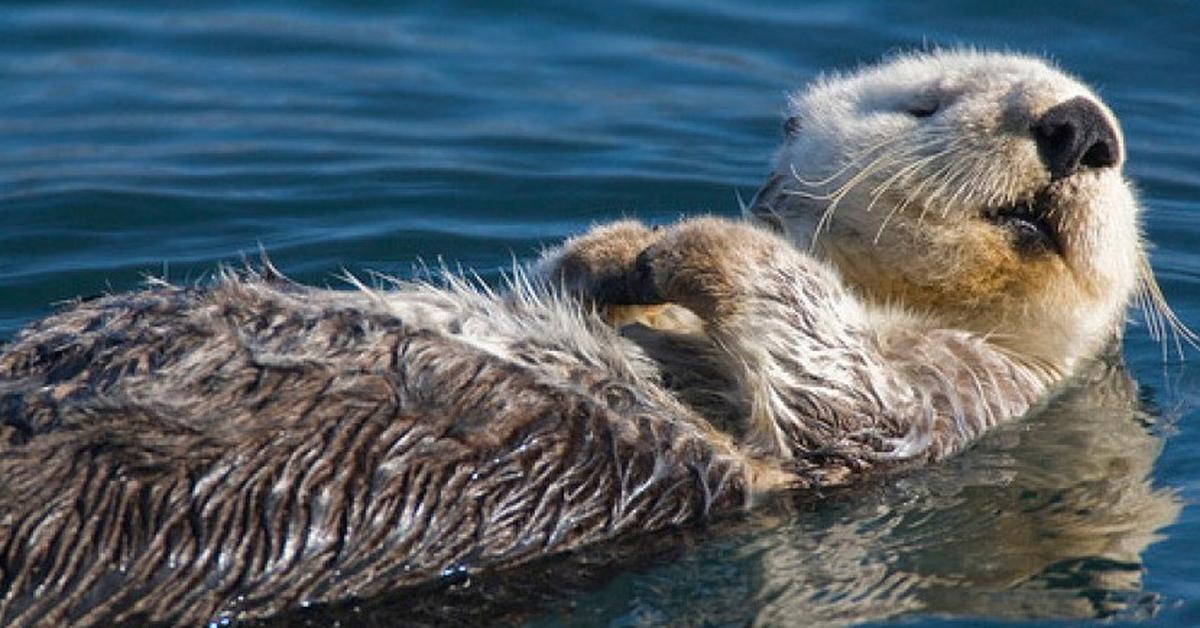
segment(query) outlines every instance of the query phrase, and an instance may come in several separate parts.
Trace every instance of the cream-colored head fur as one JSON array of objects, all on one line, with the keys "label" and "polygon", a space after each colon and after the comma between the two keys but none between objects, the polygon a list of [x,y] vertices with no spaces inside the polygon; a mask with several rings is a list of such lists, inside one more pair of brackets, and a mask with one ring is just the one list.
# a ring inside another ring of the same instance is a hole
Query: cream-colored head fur
[{"label": "cream-colored head fur", "polygon": [[[787,139],[775,158],[773,175],[748,209],[751,217],[784,232],[795,243],[830,261],[886,320],[900,312],[928,320],[932,325],[961,327],[984,335],[1032,363],[1066,373],[1079,359],[1093,355],[1120,330],[1128,302],[1145,275],[1138,202],[1123,175],[1124,143],[1116,118],[1090,89],[1042,60],[1020,55],[957,50],[905,55],[851,74],[828,76],[789,99]],[[1105,156],[1053,176],[1037,140],[1038,125],[1047,111],[1076,99],[1095,112],[1091,122],[1108,126]]]}]

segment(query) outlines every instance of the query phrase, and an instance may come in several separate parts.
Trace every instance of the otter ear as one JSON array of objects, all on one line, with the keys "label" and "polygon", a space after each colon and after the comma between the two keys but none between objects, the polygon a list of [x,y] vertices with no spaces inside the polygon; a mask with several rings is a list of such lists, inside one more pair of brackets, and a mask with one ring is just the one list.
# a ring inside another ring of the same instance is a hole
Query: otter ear
[{"label": "otter ear", "polygon": [[777,173],[773,173],[764,184],[756,193],[748,204],[741,203],[744,218],[750,222],[764,226],[777,233],[784,233],[784,227],[780,216],[772,206],[780,199],[786,177]]},{"label": "otter ear", "polygon": [[802,123],[799,116],[790,116],[784,121],[783,130],[786,137],[790,139],[796,137],[799,133],[802,127]]}]

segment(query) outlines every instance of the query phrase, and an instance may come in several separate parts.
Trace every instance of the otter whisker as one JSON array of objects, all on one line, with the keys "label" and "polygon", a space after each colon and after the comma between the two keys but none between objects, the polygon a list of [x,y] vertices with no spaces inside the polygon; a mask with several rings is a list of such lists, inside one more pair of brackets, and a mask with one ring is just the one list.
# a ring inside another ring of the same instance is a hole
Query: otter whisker
[{"label": "otter whisker", "polygon": [[938,201],[946,191],[949,185],[959,177],[968,164],[963,157],[962,144],[956,146],[954,152],[947,156],[946,162],[949,167],[940,169],[935,173],[937,185],[930,191],[930,201]]},{"label": "otter whisker", "polygon": [[974,166],[981,160],[978,156],[972,155],[964,163],[963,173],[969,176],[960,179],[957,189],[943,204],[942,213],[943,217],[947,216],[951,208],[963,205],[964,204],[960,197],[964,191],[966,191],[970,183],[977,178],[979,169]]},{"label": "otter whisker", "polygon": [[984,195],[985,191],[993,188],[988,168],[979,166],[984,160],[979,158],[977,150],[972,150],[968,144],[960,155],[955,155],[955,160],[962,162],[963,166],[954,176],[952,180],[959,182],[955,192],[947,199],[947,203],[957,206],[971,206],[974,198]]},{"label": "otter whisker", "polygon": [[[794,163],[789,164],[790,172],[794,181],[806,187],[815,188],[823,188],[834,181],[871,152],[881,149],[869,163],[861,168],[860,173],[873,169],[883,160],[891,156],[891,151],[901,142],[901,138],[887,138],[866,150],[851,157],[846,165],[838,169],[835,174],[817,181],[811,181],[804,178],[796,168]],[[832,190],[823,194],[803,193],[798,195],[817,200],[828,200],[845,189],[850,180],[854,179],[853,175],[849,180],[840,184]]]},{"label": "otter whisker", "polygon": [[[831,200],[843,195],[857,184],[864,177],[875,171],[885,159],[894,156],[889,152],[892,147],[878,155],[860,171],[830,191],[822,193],[805,192],[793,189],[783,190],[783,194],[814,200]],[[790,164],[790,169],[793,179],[804,184],[804,180],[795,168],[795,164]]]},{"label": "otter whisker", "polygon": [[924,205],[917,219],[918,224],[922,223],[927,213],[933,205],[933,202],[953,177],[956,176],[955,171],[961,167],[961,163],[953,157],[958,153],[952,153],[943,166],[927,177],[925,181],[921,184],[923,188],[932,181],[935,186],[928,196],[928,200],[922,205]]},{"label": "otter whisker", "polygon": [[1012,187],[1011,180],[1011,175],[1007,172],[1001,172],[997,175],[992,194],[987,198],[987,206],[997,206],[1007,204],[1009,200]]},{"label": "otter whisker", "polygon": [[[940,143],[937,139],[910,146],[906,146],[894,151],[885,152],[865,167],[860,172],[837,188],[830,196],[834,198],[835,202],[843,197],[865,179],[879,171],[890,167],[892,162],[904,159],[913,154]],[[883,161],[889,158],[893,161]]]},{"label": "otter whisker", "polygon": [[[873,244],[878,244],[886,227],[895,216],[906,209],[926,185],[930,181],[930,177],[923,177],[920,183],[907,195],[903,201],[892,208],[881,223],[873,239]],[[926,164],[953,152],[955,146],[951,145],[942,151],[915,162],[908,168],[904,175],[906,181],[910,174],[918,170]],[[874,197],[868,207],[868,211],[887,189],[885,188]]]},{"label": "otter whisker", "polygon": [[[906,196],[902,203],[895,206],[885,217],[875,235],[873,241],[874,244],[878,244],[886,227],[895,216],[905,210],[917,196],[918,189]],[[924,209],[921,215],[924,216]]]},{"label": "otter whisker", "polygon": [[[840,203],[850,191],[873,174],[884,167],[888,162],[883,160],[894,156],[890,149],[880,155],[861,171],[844,183],[830,196],[831,200],[821,215],[813,232],[813,236],[810,246],[810,250],[815,250],[822,229],[828,229],[833,215]],[[909,152],[914,149],[908,148]]]},{"label": "otter whisker", "polygon": [[1162,344],[1162,351],[1164,362],[1167,358],[1167,331],[1171,333],[1179,359],[1184,359],[1183,344],[1188,344],[1194,349],[1200,350],[1200,337],[1185,325],[1169,305],[1155,277],[1147,255],[1143,254],[1139,260],[1139,290],[1144,300],[1156,314],[1158,322],[1157,327],[1151,327],[1151,336]]},{"label": "otter whisker", "polygon": [[[872,194],[872,199],[865,210],[869,212],[888,189],[898,182],[911,180],[911,176],[927,164],[943,157],[953,151],[955,147],[953,142],[942,150],[933,154],[915,160],[911,163],[898,171],[875,188]],[[910,193],[904,204],[905,205],[918,194],[928,180],[926,176],[920,185]],[[896,210],[892,210],[885,219],[884,224],[894,215]],[[875,241],[878,242],[878,233]],[[882,225],[879,231],[882,232]]]},{"label": "otter whisker", "polygon": [[882,194],[885,189],[891,186],[897,181],[903,179],[929,162],[943,156],[952,150],[954,146],[950,145],[942,150],[926,156],[915,159],[879,184],[875,186],[872,191],[872,204],[868,206],[867,211],[869,211],[875,202]]},{"label": "otter whisker", "polygon": [[1161,315],[1154,306],[1148,294],[1148,291],[1143,283],[1139,283],[1137,291],[1135,294],[1135,301],[1138,307],[1141,311],[1149,334],[1155,341],[1160,343],[1163,354],[1163,359],[1166,360],[1166,348],[1163,336],[1165,329]]},{"label": "otter whisker", "polygon": [[[938,204],[943,202],[942,196],[947,190],[964,172],[970,168],[970,163],[962,159],[961,155],[957,153],[947,160],[951,167],[947,169],[941,177],[937,187],[930,193],[926,205],[918,219],[923,220],[926,213],[932,209]],[[945,205],[945,207],[941,213],[944,216],[949,205]]]},{"label": "otter whisker", "polygon": [[803,178],[796,172],[794,164],[791,167],[794,180],[802,185],[809,187],[822,187],[831,183],[843,174],[855,166],[858,162],[877,150],[898,143],[901,138],[889,137],[874,144],[850,156],[849,160],[843,165],[830,174],[819,180],[808,180]]},{"label": "otter whisker", "polygon": [[974,156],[970,156],[965,160],[963,169],[956,178],[958,184],[953,194],[948,197],[942,209],[944,216],[953,207],[969,206],[968,199],[973,193],[981,176],[981,169],[976,166],[978,159]]}]

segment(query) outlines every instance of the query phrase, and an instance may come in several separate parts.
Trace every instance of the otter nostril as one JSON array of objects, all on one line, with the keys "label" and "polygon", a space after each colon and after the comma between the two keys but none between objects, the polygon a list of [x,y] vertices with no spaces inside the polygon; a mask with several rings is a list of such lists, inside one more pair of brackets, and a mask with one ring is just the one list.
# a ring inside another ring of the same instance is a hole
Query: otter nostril
[{"label": "otter nostril", "polygon": [[1110,167],[1117,163],[1117,154],[1115,148],[1106,140],[1099,140],[1089,148],[1080,161],[1080,165],[1096,168]]},{"label": "otter nostril", "polygon": [[1033,127],[1033,133],[1041,158],[1050,172],[1052,180],[1070,176],[1081,167],[1102,168],[1116,165],[1119,157],[1119,141],[1116,130],[1096,103],[1088,98],[1080,96],[1056,105],[1044,113]]}]

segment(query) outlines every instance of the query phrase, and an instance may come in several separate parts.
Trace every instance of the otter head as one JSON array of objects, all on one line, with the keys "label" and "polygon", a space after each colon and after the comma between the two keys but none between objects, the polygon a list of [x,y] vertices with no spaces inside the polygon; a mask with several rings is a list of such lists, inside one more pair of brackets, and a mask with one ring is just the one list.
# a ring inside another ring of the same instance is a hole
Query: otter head
[{"label": "otter head", "polygon": [[1018,55],[961,51],[943,51],[901,57],[851,74],[825,78],[790,99],[784,146],[777,153],[773,174],[747,209],[752,219],[763,222],[835,265],[848,283],[870,303],[915,312],[936,324],[969,329],[1037,363],[1066,373],[1079,358],[1093,355],[1121,330],[1126,306],[1145,271],[1137,201],[1122,173],[1124,142],[1117,120],[1105,104],[1083,84],[1038,59]]}]

